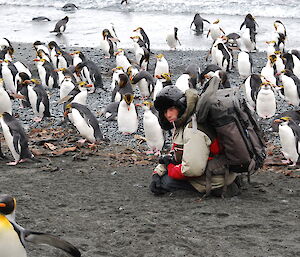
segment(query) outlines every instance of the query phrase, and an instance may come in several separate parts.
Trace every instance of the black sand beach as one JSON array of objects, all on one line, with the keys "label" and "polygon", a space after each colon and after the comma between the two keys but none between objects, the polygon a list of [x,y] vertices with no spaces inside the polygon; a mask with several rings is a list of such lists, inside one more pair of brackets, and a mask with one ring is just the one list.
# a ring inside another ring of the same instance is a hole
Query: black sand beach
[{"label": "black sand beach", "polygon": [[[69,125],[62,126],[58,125],[62,117],[62,107],[54,104],[58,98],[58,90],[49,91],[52,116],[38,124],[32,122],[33,115],[30,109],[17,109],[17,103],[14,111],[28,132],[31,149],[41,163],[26,162],[15,167],[6,166],[7,160],[0,160],[1,173],[0,192],[13,195],[17,200],[18,205],[16,217],[19,224],[31,230],[47,232],[60,236],[78,246],[84,257],[113,256],[243,256],[300,256],[300,207],[299,170],[279,165],[281,156],[276,133],[270,131],[270,120],[264,121],[262,125],[268,136],[268,158],[263,169],[252,176],[252,184],[245,184],[240,196],[228,199],[212,198],[199,202],[200,194],[180,191],[159,197],[153,196],[148,188],[151,178],[151,174],[157,160],[142,153],[146,148],[146,144],[142,143],[133,136],[123,136],[117,130],[117,122],[106,122],[100,115],[100,109],[110,101],[110,93],[100,89],[88,99],[88,106],[97,116],[103,133],[112,142],[100,144],[96,149],[89,149],[87,145],[79,146],[75,141],[80,138]],[[206,51],[162,51],[169,63],[174,82],[189,63],[196,63],[203,71],[205,64]],[[114,59],[106,61],[98,48],[80,48],[89,58],[96,62],[101,70],[105,87],[109,89],[111,81],[111,70],[115,65]],[[33,63],[34,51],[31,45],[15,43],[15,60],[24,61],[36,75],[36,68]],[[48,247],[28,245],[28,256],[34,257],[47,256],[66,256],[59,251]],[[266,62],[266,53],[253,54],[255,72],[259,72]],[[229,75],[231,84],[237,87],[241,82],[236,71]],[[1,136],[2,149],[7,157],[11,156]],[[287,109],[286,103],[279,102],[279,113]],[[150,72],[154,70],[154,54],[151,59]],[[137,133],[143,135],[141,122]],[[65,50],[79,50],[73,48]]]}]

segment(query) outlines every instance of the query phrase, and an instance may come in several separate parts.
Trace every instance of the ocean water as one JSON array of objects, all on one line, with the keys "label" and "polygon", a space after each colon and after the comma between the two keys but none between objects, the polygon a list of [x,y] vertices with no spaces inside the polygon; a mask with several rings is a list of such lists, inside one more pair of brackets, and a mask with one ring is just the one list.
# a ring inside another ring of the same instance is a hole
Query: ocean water
[{"label": "ocean water", "polygon": [[[61,8],[67,1],[56,0],[52,1],[40,0],[16,0],[8,1],[0,0],[0,37],[5,37],[15,42],[24,42],[31,43],[37,40],[48,42],[54,40],[65,46],[85,46],[98,47],[100,43],[101,31],[113,23],[118,37],[121,41],[120,47],[127,48],[132,48],[132,42],[130,38],[135,28],[142,26],[150,39],[152,49],[168,49],[165,39],[166,33],[174,27],[178,27],[178,37],[183,45],[179,49],[187,50],[193,49],[208,50],[213,40],[206,37],[208,24],[204,22],[204,34],[199,36],[189,29],[191,23],[196,12],[200,13],[203,17],[212,22],[217,19],[221,20],[220,25],[227,34],[234,32],[240,33],[239,28],[246,14],[250,13],[255,16],[258,24],[257,47],[260,51],[266,49],[265,41],[270,40],[274,21],[279,19],[285,24],[288,36],[287,43],[287,49],[300,49],[300,6],[296,0],[289,0],[285,1],[279,0],[228,0],[209,0],[205,1],[185,0],[128,0],[129,5],[120,5],[121,0],[75,0],[71,2],[78,6],[78,10],[71,12],[65,12]],[[66,31],[63,35],[59,37],[49,32],[54,29],[55,23],[67,15],[70,19]],[[32,21],[32,17],[45,16],[52,20],[48,22],[40,22]]]}]

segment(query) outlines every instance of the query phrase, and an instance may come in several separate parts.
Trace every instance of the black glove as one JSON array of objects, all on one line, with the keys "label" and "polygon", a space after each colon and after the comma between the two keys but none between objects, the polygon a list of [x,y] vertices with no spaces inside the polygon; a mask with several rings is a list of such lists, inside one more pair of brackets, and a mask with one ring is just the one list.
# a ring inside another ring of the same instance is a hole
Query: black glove
[{"label": "black glove", "polygon": [[156,195],[163,194],[167,191],[165,190],[161,187],[161,178],[158,174],[154,174],[152,177],[152,181],[149,187],[151,191],[152,192]]},{"label": "black glove", "polygon": [[164,155],[159,158],[159,162],[160,164],[164,164],[166,167],[171,163],[176,165],[178,163],[175,160],[173,155],[169,154],[165,155]]}]

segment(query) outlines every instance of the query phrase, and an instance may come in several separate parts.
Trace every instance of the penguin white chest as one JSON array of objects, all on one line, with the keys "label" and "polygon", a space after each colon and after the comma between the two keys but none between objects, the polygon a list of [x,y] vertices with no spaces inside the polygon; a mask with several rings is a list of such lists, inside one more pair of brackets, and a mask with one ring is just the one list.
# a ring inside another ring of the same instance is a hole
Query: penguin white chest
[{"label": "penguin white chest", "polygon": [[163,59],[162,59],[159,61],[157,61],[155,69],[154,76],[160,75],[164,73],[169,73],[169,67],[168,63],[164,57]]},{"label": "penguin white chest", "polygon": [[162,130],[160,126],[157,118],[150,110],[146,110],[144,114],[143,121],[144,131],[147,144],[149,148],[153,151],[161,151],[164,144],[164,139]]},{"label": "penguin white chest", "polygon": [[163,85],[161,81],[161,80],[158,79],[154,88],[153,95],[153,101],[155,101],[157,94],[162,90],[163,86]]},{"label": "penguin white chest", "polygon": [[45,106],[43,105],[42,100],[39,104],[39,107],[38,104],[37,99],[38,97],[36,93],[31,86],[28,86],[28,95],[29,101],[33,110],[33,111],[36,116],[43,117],[43,114],[45,110]]},{"label": "penguin white chest", "polygon": [[284,156],[287,160],[291,160],[294,163],[296,163],[299,155],[297,149],[297,144],[296,139],[294,135],[293,130],[289,127],[287,123],[284,123],[279,125],[279,132],[280,140],[282,148],[282,152]]},{"label": "penguin white chest", "polygon": [[0,86],[0,113],[9,112],[7,113],[12,114],[12,104],[8,94],[4,89],[3,86]]},{"label": "penguin white chest", "polygon": [[293,79],[287,76],[283,75],[282,78],[282,82],[284,86],[284,94],[287,101],[291,104],[295,106],[298,106],[300,102],[299,96],[298,94],[297,87]]},{"label": "penguin white chest", "polygon": [[150,95],[149,89],[148,86],[148,81],[147,83],[146,79],[141,79],[138,83],[138,88],[139,86],[140,93],[142,97],[149,97]]},{"label": "penguin white chest", "polygon": [[21,243],[19,238],[12,225],[8,222],[4,216],[0,217],[0,255],[4,257],[26,257],[27,255],[25,249]]},{"label": "penguin white chest", "polygon": [[15,160],[15,161],[19,161],[20,159],[21,146],[20,146],[19,142],[18,142],[16,147],[19,149],[15,149],[14,140],[13,141],[13,136],[10,131],[9,127],[7,125],[4,121],[3,118],[0,118],[0,121],[2,128],[3,133],[6,143],[8,146]]},{"label": "penguin white chest", "polygon": [[166,36],[166,41],[169,47],[172,48],[176,49],[177,45],[177,40],[176,40],[173,32],[171,35],[171,33]]},{"label": "penguin white chest", "polygon": [[245,81],[245,92],[247,101],[247,105],[249,106],[251,110],[254,110],[255,106],[256,106],[256,104],[254,100],[253,98],[252,100],[252,91],[250,83],[251,77],[249,76]]},{"label": "penguin white chest", "polygon": [[137,131],[138,127],[138,120],[136,111],[135,107],[133,103],[130,104],[129,109],[128,106],[124,100],[122,100],[119,105],[118,110],[118,119],[117,117],[118,129],[119,131],[125,133],[133,133]]},{"label": "penguin white chest", "polygon": [[269,89],[262,88],[258,93],[256,103],[256,110],[258,115],[263,118],[270,118],[275,115],[276,111],[276,101],[274,93],[271,89],[267,88]]},{"label": "penguin white chest", "polygon": [[93,127],[89,124],[87,122],[77,109],[73,108],[72,111],[73,123],[79,132],[81,136],[82,136],[92,143],[95,143],[96,139],[95,141],[94,131]]},{"label": "penguin white chest", "polygon": [[47,85],[46,76],[46,72],[45,68],[41,65],[38,65],[37,67],[38,69],[39,77],[41,81],[43,86],[45,87],[49,86]]},{"label": "penguin white chest", "polygon": [[189,78],[190,78],[188,74],[182,74],[177,80],[175,84],[175,86],[176,86],[184,93],[188,88],[189,90]]},{"label": "penguin white chest", "polygon": [[244,78],[249,77],[247,76],[251,75],[251,64],[249,59],[249,55],[245,52],[240,52],[238,56],[238,70],[241,77]]},{"label": "penguin white chest", "polygon": [[6,90],[7,88],[7,92],[12,93],[16,93],[16,87],[14,81],[14,77],[11,71],[8,67],[7,65],[2,65],[2,75],[5,85]]}]

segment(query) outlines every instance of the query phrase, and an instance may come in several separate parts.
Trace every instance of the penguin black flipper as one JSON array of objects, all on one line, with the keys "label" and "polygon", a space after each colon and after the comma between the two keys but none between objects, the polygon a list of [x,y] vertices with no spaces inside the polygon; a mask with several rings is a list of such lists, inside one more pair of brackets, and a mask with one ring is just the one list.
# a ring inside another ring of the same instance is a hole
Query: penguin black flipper
[{"label": "penguin black flipper", "polygon": [[36,244],[38,244],[49,245],[62,250],[70,255],[74,257],[81,257],[81,254],[79,250],[74,246],[70,243],[64,240],[50,234],[38,232],[29,231],[24,229],[23,234],[24,232],[24,238],[26,242],[30,242]]},{"label": "penguin black flipper", "polygon": [[34,89],[37,94],[38,98],[37,99],[37,110],[39,113],[39,106],[41,102],[42,102],[45,107],[44,116],[45,117],[51,117],[50,112],[50,108],[49,99],[47,94],[45,90],[42,86],[35,86]]},{"label": "penguin black flipper", "polygon": [[260,89],[260,86],[262,82],[260,75],[256,74],[252,74],[250,80],[251,93],[251,97],[254,102],[256,102],[257,95]]}]

